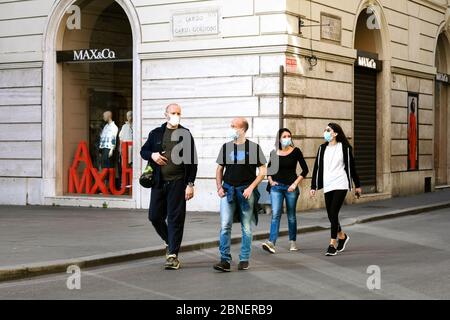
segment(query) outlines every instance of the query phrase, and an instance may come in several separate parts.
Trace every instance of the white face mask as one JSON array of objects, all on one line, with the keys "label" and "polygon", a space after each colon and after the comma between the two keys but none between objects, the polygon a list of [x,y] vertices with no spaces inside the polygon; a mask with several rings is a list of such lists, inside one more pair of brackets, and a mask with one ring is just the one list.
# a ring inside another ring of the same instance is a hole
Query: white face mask
[{"label": "white face mask", "polygon": [[233,128],[230,128],[228,131],[227,137],[233,140],[237,140],[238,139],[240,135],[238,130]]},{"label": "white face mask", "polygon": [[176,115],[169,115],[169,118],[168,123],[172,126],[178,126],[180,123],[180,116]]}]

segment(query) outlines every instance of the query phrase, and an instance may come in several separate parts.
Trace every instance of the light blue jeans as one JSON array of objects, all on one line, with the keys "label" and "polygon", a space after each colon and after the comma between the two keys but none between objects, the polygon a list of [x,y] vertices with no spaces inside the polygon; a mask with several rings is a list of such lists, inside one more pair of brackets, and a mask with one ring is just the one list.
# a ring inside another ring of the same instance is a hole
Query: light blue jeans
[{"label": "light blue jeans", "polygon": [[279,233],[282,210],[284,200],[286,200],[287,218],[288,220],[289,238],[290,241],[296,241],[297,233],[296,207],[297,201],[300,195],[299,187],[293,192],[288,192],[289,185],[279,184],[279,185],[272,187],[270,192],[272,211],[272,218],[270,230],[270,235],[269,240],[274,244],[276,243]]},{"label": "light blue jeans", "polygon": [[220,243],[219,252],[220,250],[221,261],[231,262],[232,259],[230,251],[231,243],[231,233],[234,213],[237,205],[239,205],[241,209],[241,214],[240,218],[241,222],[242,238],[240,255],[239,257],[240,261],[249,261],[251,253],[252,233],[252,224],[254,213],[253,214],[254,199],[254,195],[253,193],[247,201],[249,206],[243,210],[244,207],[240,201],[238,201],[235,195],[233,202],[229,202],[226,196],[220,200],[220,216],[221,220]]}]

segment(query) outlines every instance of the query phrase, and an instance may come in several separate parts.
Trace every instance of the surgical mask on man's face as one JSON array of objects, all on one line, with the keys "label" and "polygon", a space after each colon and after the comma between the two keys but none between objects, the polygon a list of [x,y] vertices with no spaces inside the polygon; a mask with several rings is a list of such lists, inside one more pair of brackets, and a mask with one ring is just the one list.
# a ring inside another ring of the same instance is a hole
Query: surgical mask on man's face
[{"label": "surgical mask on man's face", "polygon": [[239,130],[234,128],[230,128],[228,131],[227,137],[231,139],[232,140],[237,140],[239,138],[240,134],[239,135]]},{"label": "surgical mask on man's face", "polygon": [[172,126],[178,126],[180,123],[180,116],[178,115],[174,115],[170,114],[169,117],[168,123]]}]

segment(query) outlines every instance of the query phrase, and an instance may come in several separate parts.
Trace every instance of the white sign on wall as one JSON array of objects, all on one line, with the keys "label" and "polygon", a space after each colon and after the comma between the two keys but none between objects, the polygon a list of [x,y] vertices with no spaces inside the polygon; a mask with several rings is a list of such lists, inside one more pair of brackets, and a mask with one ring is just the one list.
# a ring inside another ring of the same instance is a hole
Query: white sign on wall
[{"label": "white sign on wall", "polygon": [[373,69],[377,69],[377,65],[375,59],[370,58],[366,57],[363,57],[359,56],[358,59],[358,66]]},{"label": "white sign on wall", "polygon": [[172,31],[174,37],[199,36],[210,35],[217,35],[219,32],[219,16],[218,11],[205,11],[203,12],[190,13],[182,14],[174,14],[172,18]]},{"label": "white sign on wall", "polygon": [[342,21],[341,17],[336,16],[321,12],[321,39],[336,42],[341,44],[342,34]]},{"label": "white sign on wall", "polygon": [[450,83],[449,79],[449,75],[447,74],[441,73],[437,73],[436,76],[436,80],[441,82]]}]

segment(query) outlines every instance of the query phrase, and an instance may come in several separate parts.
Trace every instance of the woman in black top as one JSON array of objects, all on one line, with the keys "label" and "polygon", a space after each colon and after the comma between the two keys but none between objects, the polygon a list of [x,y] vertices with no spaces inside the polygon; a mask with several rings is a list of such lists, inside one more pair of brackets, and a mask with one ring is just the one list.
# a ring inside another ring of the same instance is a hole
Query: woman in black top
[{"label": "woman in black top", "polygon": [[[306,162],[300,149],[294,146],[291,133],[288,129],[284,128],[279,130],[277,137],[276,144],[277,149],[271,152],[268,168],[268,191],[270,192],[272,211],[272,219],[269,240],[262,244],[263,249],[271,253],[275,253],[275,245],[279,232],[282,209],[284,200],[286,201],[288,221],[290,246],[290,251],[297,251],[296,241],[297,231],[296,206],[300,193],[298,186],[307,175],[309,171]],[[300,164],[302,171],[301,176],[296,174],[297,164]]]}]

